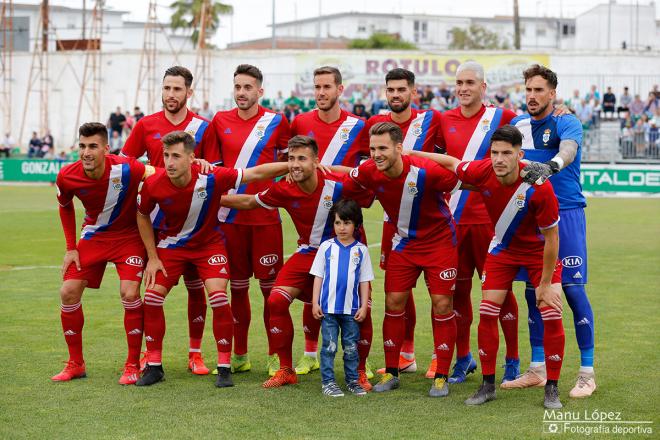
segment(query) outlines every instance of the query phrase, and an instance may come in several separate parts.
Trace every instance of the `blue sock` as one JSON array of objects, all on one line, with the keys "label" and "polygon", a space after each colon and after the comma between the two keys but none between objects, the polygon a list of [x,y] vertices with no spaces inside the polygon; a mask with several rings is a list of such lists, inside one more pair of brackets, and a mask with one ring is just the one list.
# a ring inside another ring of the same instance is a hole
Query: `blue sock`
[{"label": "blue sock", "polygon": [[565,285],[563,288],[567,301],[573,313],[574,324],[578,346],[581,352],[581,366],[586,367],[592,367],[594,355],[594,320],[592,308],[588,299],[584,285]]},{"label": "blue sock", "polygon": [[528,324],[530,336],[530,343],[532,350],[531,362],[545,362],[543,339],[544,328],[541,314],[536,305],[536,298],[535,289],[528,283],[525,290],[525,296],[528,306]]}]

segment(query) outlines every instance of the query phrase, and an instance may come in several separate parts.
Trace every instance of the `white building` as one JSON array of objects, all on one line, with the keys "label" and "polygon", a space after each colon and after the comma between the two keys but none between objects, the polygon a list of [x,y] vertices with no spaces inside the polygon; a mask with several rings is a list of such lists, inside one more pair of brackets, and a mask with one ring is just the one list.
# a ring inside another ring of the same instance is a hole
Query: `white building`
[{"label": "white building", "polygon": [[[92,6],[94,2],[89,1],[85,15],[81,8],[77,8],[53,5],[49,7],[49,51],[57,51],[61,47],[83,49],[87,46],[83,40],[83,16],[85,20],[85,39],[92,39]],[[129,11],[105,9],[102,15],[100,46],[102,51],[107,52],[135,49],[143,49],[145,22],[128,21],[123,18]],[[41,8],[36,4],[14,4],[13,18],[14,40],[14,51],[30,51],[34,49],[35,39],[40,39],[41,35],[36,36],[40,25]],[[168,51],[171,45],[173,49],[177,51],[194,49],[188,32],[179,30],[175,32],[167,25],[163,25],[164,32],[160,31],[156,33],[156,47],[160,50]],[[145,10],[148,4],[144,2]]]}]

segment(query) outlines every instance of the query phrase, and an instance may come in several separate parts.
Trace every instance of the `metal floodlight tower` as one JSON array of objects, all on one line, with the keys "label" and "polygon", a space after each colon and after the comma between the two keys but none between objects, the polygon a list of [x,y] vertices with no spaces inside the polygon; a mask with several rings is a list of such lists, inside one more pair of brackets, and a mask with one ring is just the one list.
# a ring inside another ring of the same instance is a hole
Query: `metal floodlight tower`
[{"label": "metal floodlight tower", "polygon": [[148,18],[144,28],[144,34],[143,47],[141,53],[137,84],[135,97],[134,106],[139,106],[139,101],[142,94],[146,94],[147,102],[146,109],[147,115],[156,111],[156,80],[155,76],[157,47],[156,42],[158,31],[162,31],[162,27],[158,21],[157,16],[157,1],[151,0],[149,6]]},{"label": "metal floodlight tower", "polygon": [[13,14],[13,0],[2,1],[1,14],[2,14],[0,23],[2,35],[2,51],[0,55],[1,71],[2,81],[0,94],[0,98],[2,102],[2,114],[5,131],[10,133],[12,120],[11,116],[12,104],[12,71],[14,43]]},{"label": "metal floodlight tower", "polygon": [[[201,13],[197,46],[197,52],[194,75],[196,79],[194,86],[195,90],[192,101],[197,103],[200,107],[203,102],[209,101],[210,92],[211,70],[211,55],[206,43],[206,31],[210,24],[211,18],[209,12],[211,6],[209,0],[204,0]],[[201,96],[201,102],[198,101]]]}]

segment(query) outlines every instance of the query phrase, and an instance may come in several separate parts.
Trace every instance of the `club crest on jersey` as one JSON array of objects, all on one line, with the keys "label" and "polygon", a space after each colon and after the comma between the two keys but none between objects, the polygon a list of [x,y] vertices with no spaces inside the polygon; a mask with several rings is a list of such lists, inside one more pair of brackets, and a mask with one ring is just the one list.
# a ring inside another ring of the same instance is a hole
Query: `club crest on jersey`
[{"label": "club crest on jersey", "polygon": [[484,119],[481,123],[481,127],[482,131],[487,132],[490,130],[490,120],[486,119]]},{"label": "club crest on jersey", "polygon": [[346,142],[349,138],[350,129],[348,128],[341,128],[340,133],[340,138],[342,142]]},{"label": "club crest on jersey", "polygon": [[113,189],[117,191],[121,191],[122,187],[121,177],[116,177],[112,179],[112,185]]},{"label": "club crest on jersey", "polygon": [[353,254],[352,259],[352,263],[357,266],[358,265],[360,264],[360,259],[361,261],[359,249],[358,251],[357,249]]},{"label": "club crest on jersey", "polygon": [[551,133],[551,131],[550,129],[546,129],[542,137],[543,142],[546,143],[549,141]]},{"label": "club crest on jersey", "polygon": [[408,191],[411,195],[415,196],[416,194],[417,196],[418,190],[415,182],[408,182]]},{"label": "club crest on jersey", "polygon": [[197,197],[199,197],[201,199],[206,199],[208,195],[205,187],[201,187],[197,189]]},{"label": "club crest on jersey", "polygon": [[323,207],[327,209],[328,210],[332,209],[333,205],[333,201],[331,196],[327,195],[323,197]]},{"label": "club crest on jersey", "polygon": [[525,206],[525,194],[518,194],[516,197],[515,203],[518,209],[518,210],[522,210]]},{"label": "club crest on jersey", "polygon": [[422,124],[418,122],[412,125],[412,133],[415,137],[419,137],[422,133]]},{"label": "club crest on jersey", "polygon": [[265,126],[263,125],[257,125],[256,128],[255,133],[257,137],[262,138],[265,134]]}]

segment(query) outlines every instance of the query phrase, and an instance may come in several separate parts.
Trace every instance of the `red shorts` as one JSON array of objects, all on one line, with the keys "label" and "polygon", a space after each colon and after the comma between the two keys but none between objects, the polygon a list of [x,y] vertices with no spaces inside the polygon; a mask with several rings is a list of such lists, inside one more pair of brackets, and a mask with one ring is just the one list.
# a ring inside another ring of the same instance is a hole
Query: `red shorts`
[{"label": "red shorts", "polygon": [[390,222],[384,220],[383,224],[383,228],[381,242],[380,269],[386,270],[388,257],[392,249],[392,243],[393,237],[397,230],[396,226]]},{"label": "red shorts", "polygon": [[[542,276],[543,264],[543,254],[515,254],[504,251],[496,255],[488,254],[486,260],[484,270],[482,274],[482,290],[507,290],[511,288],[512,283],[521,267],[526,268],[531,282],[534,287],[538,287]],[[561,260],[557,260],[552,277],[552,283],[561,283],[562,279],[561,277],[562,267]]]},{"label": "red shorts", "polygon": [[457,280],[472,279],[475,269],[480,275],[482,274],[489,246],[494,234],[494,227],[490,224],[474,224],[462,225],[458,224],[457,227],[458,271]]},{"label": "red shorts", "polygon": [[137,236],[127,240],[87,240],[81,239],[77,245],[82,270],[77,270],[75,264],[71,264],[64,275],[63,279],[86,280],[88,283],[87,288],[99,289],[108,262],[114,263],[120,280],[141,282],[146,256],[146,252],[140,239]]},{"label": "red shorts", "polygon": [[180,276],[188,269],[192,267],[196,269],[200,279],[205,282],[207,279],[218,278],[229,279],[229,275],[230,271],[226,251],[223,245],[218,243],[214,243],[198,248],[177,248],[169,249],[157,248],[158,256],[167,272],[167,277],[160,271],[157,273],[155,283],[163,286],[169,290],[178,282]]},{"label": "red shorts", "polygon": [[456,247],[443,244],[436,249],[422,252],[405,248],[401,251],[391,251],[388,257],[385,278],[385,292],[403,292],[408,291],[415,287],[416,282],[421,272],[424,272],[424,278],[430,294],[435,295],[453,295],[457,273],[457,254]]},{"label": "red shorts", "polygon": [[282,266],[283,256],[283,240],[281,224],[267,225],[239,225],[222,223],[221,229],[225,237],[225,243],[227,252],[230,257],[230,269],[233,280],[243,280],[251,278],[253,274],[258,279],[274,279]]},{"label": "red shorts", "polygon": [[317,252],[302,253],[296,252],[288,259],[279,272],[275,281],[274,285],[280,287],[293,287],[301,290],[302,292],[297,298],[303,302],[311,303],[313,295],[313,290],[314,276],[309,273]]}]

